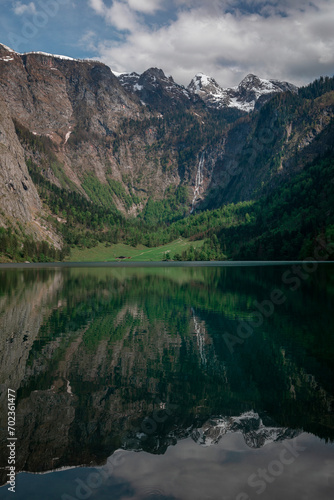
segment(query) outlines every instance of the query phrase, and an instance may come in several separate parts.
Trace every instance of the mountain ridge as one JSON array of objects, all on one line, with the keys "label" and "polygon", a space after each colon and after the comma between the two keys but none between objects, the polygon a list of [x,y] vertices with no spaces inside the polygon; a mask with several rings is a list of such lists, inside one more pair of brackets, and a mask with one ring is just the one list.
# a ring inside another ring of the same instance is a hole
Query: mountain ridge
[{"label": "mountain ridge", "polygon": [[262,105],[266,102],[275,94],[281,92],[287,92],[298,93],[298,87],[288,82],[271,79],[271,80],[262,79],[253,74],[249,74],[236,86],[228,88],[224,88],[219,85],[215,79],[200,72],[196,74],[187,87],[177,84],[171,76],[167,77],[161,69],[154,68],[150,68],[140,75],[136,72],[128,73],[123,73],[118,76],[120,82],[127,91],[140,97],[141,101],[145,103],[145,97],[148,94],[142,90],[154,92],[163,89],[164,95],[177,100],[171,103],[175,105],[177,101],[184,104],[184,97],[191,101],[196,102],[196,97],[203,101],[206,106],[215,109],[220,109],[232,107],[248,113],[254,110],[256,104],[260,101]]},{"label": "mountain ridge", "polygon": [[[160,93],[159,97],[168,96],[176,101],[171,103],[176,106],[180,101],[184,105],[188,99],[196,103],[196,97],[204,101],[205,105],[212,108],[219,109],[226,107],[232,107],[247,112],[253,111],[258,100],[264,96],[272,95],[278,92],[298,92],[298,87],[291,83],[272,79],[268,80],[260,78],[253,74],[248,74],[236,87],[221,87],[213,77],[208,76],[201,72],[197,73],[188,86],[186,87],[175,82],[172,76],[166,76],[162,69],[150,68],[140,75],[136,72],[126,73],[114,73],[110,67],[111,72],[118,78],[122,86],[130,93],[140,97],[140,101],[145,105],[145,97],[148,93],[156,92],[159,87]],[[3,50],[20,57],[26,56],[37,55],[67,61],[87,63],[96,62],[103,64],[102,62],[91,59],[77,59],[67,56],[48,53],[40,51],[34,51],[19,53],[0,43]],[[1,61],[9,62],[14,59],[8,56]],[[262,99],[262,104],[268,100]]]}]

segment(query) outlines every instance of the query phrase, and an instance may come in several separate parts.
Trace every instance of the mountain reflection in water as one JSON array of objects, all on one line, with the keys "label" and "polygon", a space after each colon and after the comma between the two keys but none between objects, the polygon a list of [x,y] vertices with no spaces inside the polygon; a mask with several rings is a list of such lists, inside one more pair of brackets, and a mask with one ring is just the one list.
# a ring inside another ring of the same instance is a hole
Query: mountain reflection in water
[{"label": "mountain reflection in water", "polygon": [[[170,447],[184,441],[207,448],[224,447],[235,434],[243,438],[246,454],[281,444],[307,434],[322,439],[323,446],[331,446],[334,436],[333,393],[334,351],[334,265],[322,265],[294,293],[282,281],[282,275],[290,266],[239,268],[101,268],[0,270],[0,370],[1,408],[7,408],[7,388],[17,390],[16,433],[18,440],[17,471],[42,472],[77,466],[103,466],[116,450],[141,452],[136,457],[176,453]],[[235,344],[232,352],[224,334],[236,335],[240,321],[250,321],[256,309],[254,305],[270,298],[271,291],[277,288],[283,290],[287,298],[253,333]],[[6,466],[7,415],[1,414],[1,468]],[[6,482],[6,469],[1,469],[1,485]],[[118,498],[141,498],[129,492]],[[169,495],[155,498],[189,498]]]}]

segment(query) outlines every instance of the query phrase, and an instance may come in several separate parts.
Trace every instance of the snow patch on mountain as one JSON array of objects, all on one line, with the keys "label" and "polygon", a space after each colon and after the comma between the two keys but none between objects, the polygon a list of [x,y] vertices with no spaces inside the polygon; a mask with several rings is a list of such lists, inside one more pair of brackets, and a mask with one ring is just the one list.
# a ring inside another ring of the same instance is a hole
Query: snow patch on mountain
[{"label": "snow patch on mountain", "polygon": [[143,90],[143,86],[138,84],[137,82],[133,87],[133,88],[135,91],[139,91]]},{"label": "snow patch on mountain", "polygon": [[[21,53],[17,52],[5,45],[0,43],[0,47],[1,47],[8,52],[19,56],[32,55],[40,55],[57,59],[80,62],[87,62],[87,60],[81,59],[75,59],[69,56],[53,54],[40,51],[34,51]],[[8,56],[7,55],[7,60],[9,60]]]},{"label": "snow patch on mountain", "polygon": [[176,83],[171,76],[166,75],[161,69],[155,68],[151,68],[140,75],[134,72],[121,74],[118,78],[121,84],[128,92],[136,94],[141,100],[153,107],[159,107],[159,103],[163,106],[173,105],[174,107],[178,103],[184,103],[191,100],[192,96],[186,88]]},{"label": "snow patch on mountain", "polygon": [[236,108],[242,111],[249,112],[254,110],[256,104],[260,97],[273,95],[275,93],[287,91],[297,92],[298,88],[292,84],[275,80],[268,80],[260,78],[252,74],[247,75],[238,86],[227,88],[223,88],[212,78],[202,73],[198,73],[191,82],[188,87],[188,91],[199,96],[206,103],[208,107],[219,109],[226,107]]},{"label": "snow patch on mountain", "polygon": [[84,60],[76,59],[72,58],[67,56],[61,55],[52,54],[44,52],[39,51],[35,51],[33,52],[28,52],[20,54],[18,55],[33,55],[31,54],[37,55],[41,55],[49,57],[51,57],[59,59],[73,61],[81,62]]},{"label": "snow patch on mountain", "polygon": [[1,43],[0,42],[0,47],[2,47],[7,51],[12,53],[16,53],[14,50],[5,45]]}]

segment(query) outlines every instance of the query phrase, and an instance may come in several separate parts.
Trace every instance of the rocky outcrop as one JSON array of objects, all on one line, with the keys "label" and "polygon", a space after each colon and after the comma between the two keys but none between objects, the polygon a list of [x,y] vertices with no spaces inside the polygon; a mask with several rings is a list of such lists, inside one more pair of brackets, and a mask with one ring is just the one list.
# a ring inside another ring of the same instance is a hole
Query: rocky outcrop
[{"label": "rocky outcrop", "polygon": [[122,74],[119,76],[119,80],[123,87],[129,92],[138,96],[142,103],[154,110],[162,112],[182,107],[188,108],[200,100],[198,96],[194,95],[187,89],[174,81],[172,76],[166,76],[162,70],[157,68],[150,68],[141,75],[136,73]]}]

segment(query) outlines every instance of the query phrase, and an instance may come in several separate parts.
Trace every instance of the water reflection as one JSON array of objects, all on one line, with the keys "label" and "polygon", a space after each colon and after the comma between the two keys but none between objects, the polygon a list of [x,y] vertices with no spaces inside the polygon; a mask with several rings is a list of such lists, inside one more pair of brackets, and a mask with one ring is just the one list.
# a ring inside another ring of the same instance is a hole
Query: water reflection
[{"label": "water reflection", "polygon": [[[324,264],[303,283],[298,291],[292,292],[281,280],[286,267],[246,268],[134,268],[31,270],[1,271],[0,304],[1,407],[6,408],[7,387],[17,390],[18,470],[40,472],[81,465],[103,465],[116,449],[141,451],[140,457],[171,454],[171,447],[184,441],[190,450],[197,445],[207,449],[223,449],[234,435],[243,440],[243,450],[261,451],[298,438],[306,432],[330,442],[334,439],[333,396],[334,340],[334,267]],[[275,288],[283,289],[288,299],[232,352],[226,340],[226,331],[235,336],[239,324],[254,312],[254,302],[263,303]],[[6,450],[6,414],[1,417],[1,449]],[[1,470],[2,485],[6,479],[6,472]],[[0,462],[7,460],[5,453]]]}]

